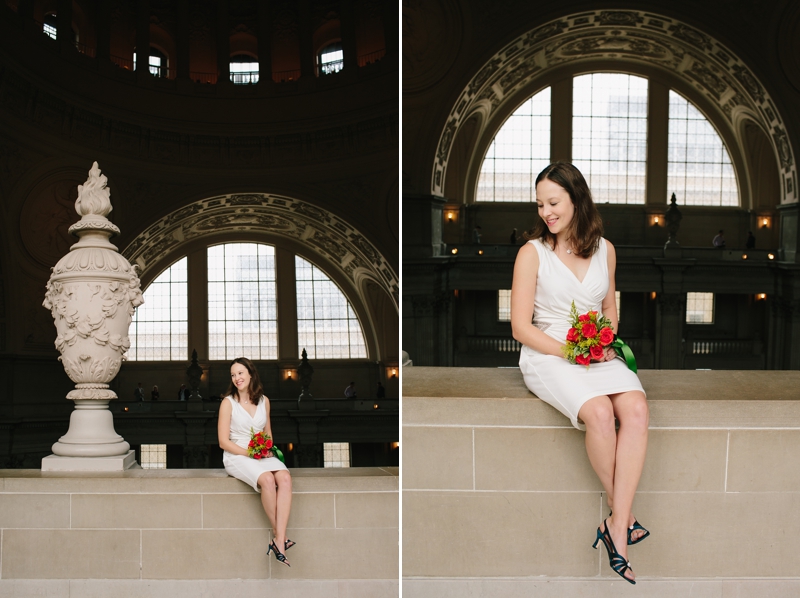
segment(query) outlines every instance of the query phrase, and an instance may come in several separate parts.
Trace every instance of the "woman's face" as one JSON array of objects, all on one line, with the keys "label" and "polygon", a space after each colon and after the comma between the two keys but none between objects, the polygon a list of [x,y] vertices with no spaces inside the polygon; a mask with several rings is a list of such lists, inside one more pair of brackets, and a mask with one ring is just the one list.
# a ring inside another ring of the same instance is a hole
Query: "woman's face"
[{"label": "woman's face", "polygon": [[246,367],[242,364],[238,363],[234,363],[231,367],[231,378],[234,385],[238,391],[243,391],[249,388],[251,377]]},{"label": "woman's face", "polygon": [[548,179],[543,179],[536,185],[536,200],[538,208],[538,213],[548,227],[549,231],[555,235],[566,230],[572,221],[575,211],[574,205],[567,191],[558,184]]}]

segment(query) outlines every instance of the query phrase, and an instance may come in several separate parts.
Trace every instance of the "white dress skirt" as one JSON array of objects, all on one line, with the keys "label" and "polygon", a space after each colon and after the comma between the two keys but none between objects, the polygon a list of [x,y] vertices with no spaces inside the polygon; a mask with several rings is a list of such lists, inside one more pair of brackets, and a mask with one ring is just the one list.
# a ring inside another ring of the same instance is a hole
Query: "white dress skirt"
[{"label": "white dress skirt", "polygon": [[[250,485],[255,491],[259,492],[257,480],[265,471],[274,471],[287,470],[286,466],[275,456],[259,460],[243,455],[238,455],[223,451],[223,462],[225,470],[228,474]],[[224,399],[230,401],[232,405],[230,432],[229,439],[242,448],[247,448],[251,438],[251,431],[263,431],[267,423],[266,410],[266,400],[264,396],[257,406],[255,416],[251,417],[244,407],[237,402],[231,395]]]},{"label": "white dress skirt", "polygon": [[[519,366],[528,389],[569,418],[574,427],[585,431],[585,425],[578,419],[578,413],[585,402],[594,397],[636,390],[645,393],[637,375],[630,371],[621,357],[608,362],[592,363],[589,367],[572,364],[562,357],[544,354],[524,345],[521,350]],[[535,246],[540,258],[534,302],[534,326],[564,344],[570,325],[571,304],[574,300],[579,315],[594,309],[602,314],[602,301],[608,292],[609,280],[606,240],[602,238],[592,258],[583,282],[561,261],[552,249],[540,240],[528,241]]]}]

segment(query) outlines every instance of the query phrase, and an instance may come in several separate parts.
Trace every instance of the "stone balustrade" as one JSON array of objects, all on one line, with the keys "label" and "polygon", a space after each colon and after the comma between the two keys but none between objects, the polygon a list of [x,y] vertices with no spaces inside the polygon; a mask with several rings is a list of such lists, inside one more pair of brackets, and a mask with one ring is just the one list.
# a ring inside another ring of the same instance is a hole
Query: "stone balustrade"
[{"label": "stone balustrade", "polygon": [[610,570],[604,549],[591,550],[596,528],[608,513],[603,491],[586,457],[583,433],[572,428],[565,417],[527,391],[517,369],[407,367],[403,372],[403,595],[417,598],[550,596],[616,596],[630,591],[642,596],[795,596],[800,594],[800,522],[795,509],[800,492],[800,371],[640,371],[651,410],[650,440],[645,468],[634,506],[635,515],[653,534],[628,552],[639,584],[631,587]]}]

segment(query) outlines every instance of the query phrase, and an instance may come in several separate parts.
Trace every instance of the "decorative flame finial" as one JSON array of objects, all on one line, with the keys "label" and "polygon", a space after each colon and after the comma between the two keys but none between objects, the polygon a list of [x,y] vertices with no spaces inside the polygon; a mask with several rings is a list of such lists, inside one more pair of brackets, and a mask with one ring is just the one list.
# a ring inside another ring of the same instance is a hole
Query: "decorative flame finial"
[{"label": "decorative flame finial", "polygon": [[83,217],[92,215],[107,216],[112,210],[112,206],[110,200],[110,190],[107,186],[107,177],[101,173],[97,161],[95,161],[89,173],[89,177],[83,185],[78,185],[78,196],[75,207],[77,213]]}]

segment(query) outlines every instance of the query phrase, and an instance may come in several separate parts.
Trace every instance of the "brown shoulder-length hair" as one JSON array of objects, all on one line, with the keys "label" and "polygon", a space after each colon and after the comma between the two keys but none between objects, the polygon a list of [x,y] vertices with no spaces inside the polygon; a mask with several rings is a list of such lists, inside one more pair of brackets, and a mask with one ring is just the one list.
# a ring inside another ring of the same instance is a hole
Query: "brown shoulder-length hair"
[{"label": "brown shoulder-length hair", "polygon": [[[551,180],[560,186],[568,193],[575,208],[574,216],[569,225],[567,232],[575,254],[583,258],[591,257],[596,250],[603,234],[602,219],[592,199],[591,192],[581,172],[572,163],[562,162],[555,162],[546,167],[536,178],[536,186],[544,179]],[[540,239],[552,248],[555,248],[556,236],[551,233],[543,220],[539,218],[530,230],[523,234],[526,239]]]},{"label": "brown shoulder-length hair", "polygon": [[[251,378],[248,390],[251,401],[255,404],[259,404],[263,394],[263,387],[258,374],[257,370],[253,364],[248,358],[241,357],[233,360],[229,365],[229,369],[235,364],[241,364],[246,368]],[[239,400],[238,390],[231,380],[225,396],[232,396]]]}]

